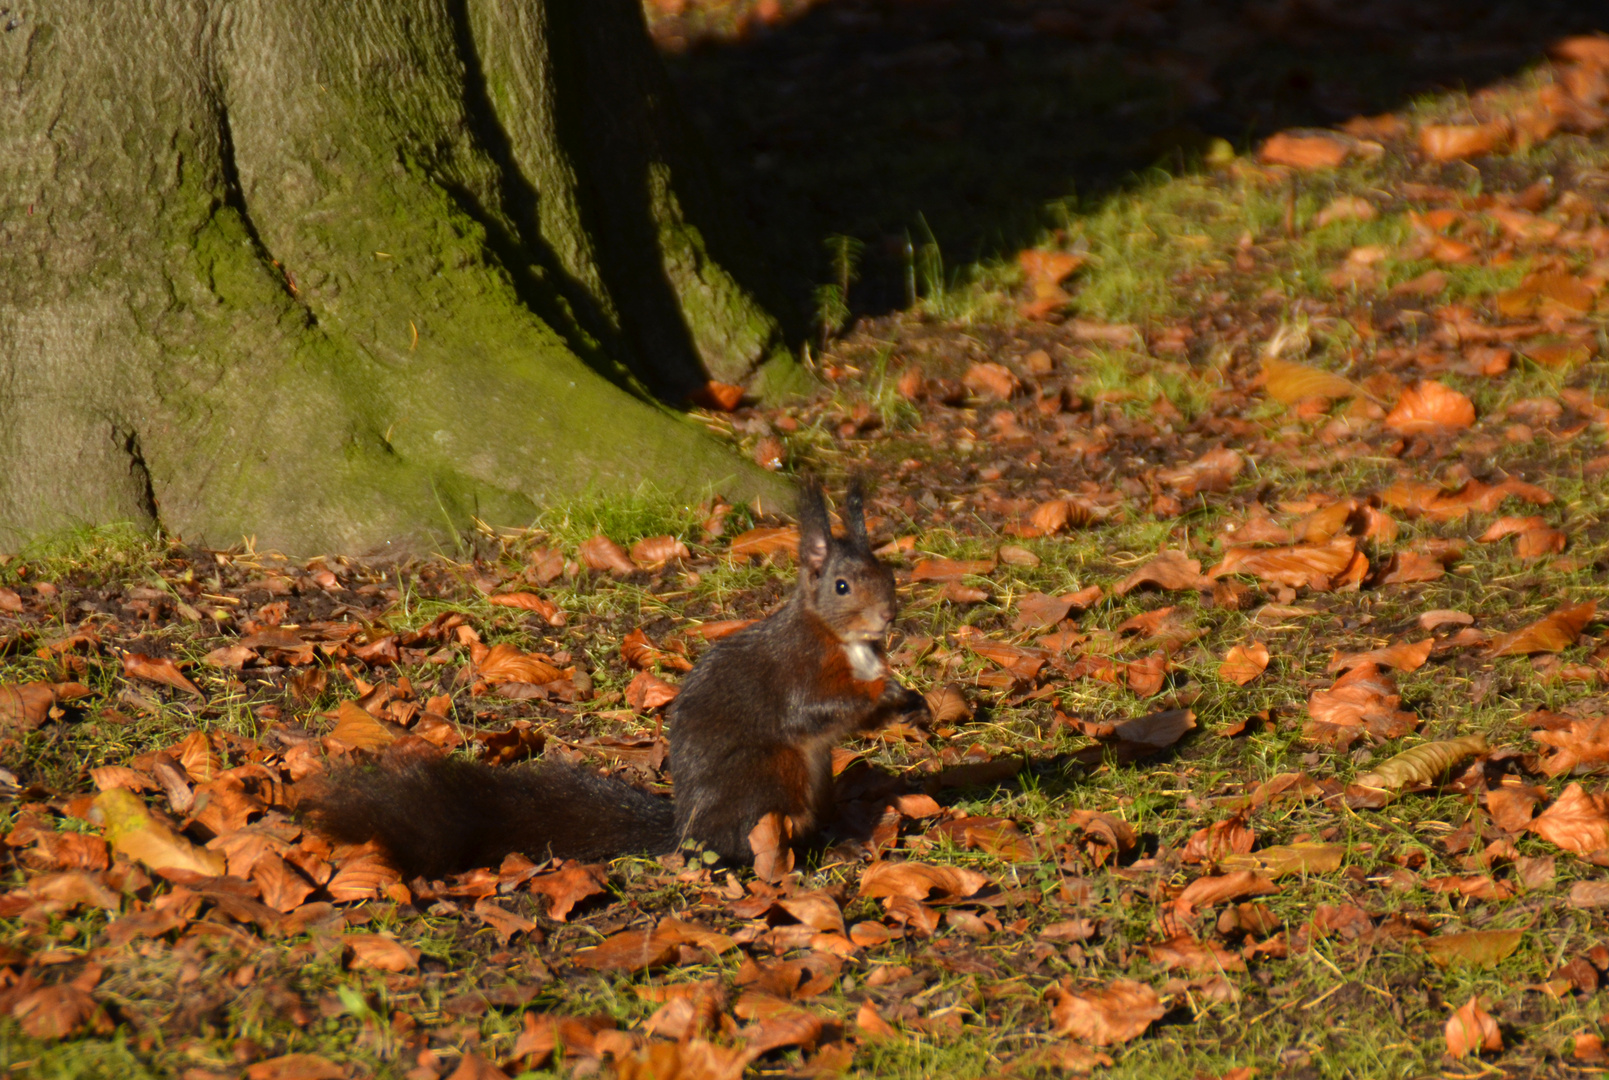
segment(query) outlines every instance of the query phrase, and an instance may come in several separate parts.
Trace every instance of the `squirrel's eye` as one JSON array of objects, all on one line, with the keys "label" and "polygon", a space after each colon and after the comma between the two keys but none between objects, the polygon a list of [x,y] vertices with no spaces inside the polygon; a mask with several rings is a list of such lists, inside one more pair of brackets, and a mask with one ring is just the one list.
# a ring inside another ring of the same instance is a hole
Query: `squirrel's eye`
[{"label": "squirrel's eye", "polygon": [[838,579],[835,584],[836,593],[840,595],[847,595],[850,590],[849,583],[843,579]]}]

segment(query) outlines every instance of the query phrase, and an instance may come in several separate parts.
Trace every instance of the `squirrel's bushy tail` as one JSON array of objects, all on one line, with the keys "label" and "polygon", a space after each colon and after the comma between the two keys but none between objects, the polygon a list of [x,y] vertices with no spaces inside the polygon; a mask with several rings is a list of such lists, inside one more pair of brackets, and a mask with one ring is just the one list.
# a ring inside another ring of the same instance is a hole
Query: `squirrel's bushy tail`
[{"label": "squirrel's bushy tail", "polygon": [[661,854],[675,849],[677,838],[671,802],[616,779],[558,762],[503,769],[451,757],[342,768],[320,781],[302,804],[303,815],[316,830],[336,840],[355,844],[375,840],[395,866],[407,876],[436,877],[480,866],[497,867],[506,855],[517,852],[538,861],[550,857],[602,862],[626,854]]}]

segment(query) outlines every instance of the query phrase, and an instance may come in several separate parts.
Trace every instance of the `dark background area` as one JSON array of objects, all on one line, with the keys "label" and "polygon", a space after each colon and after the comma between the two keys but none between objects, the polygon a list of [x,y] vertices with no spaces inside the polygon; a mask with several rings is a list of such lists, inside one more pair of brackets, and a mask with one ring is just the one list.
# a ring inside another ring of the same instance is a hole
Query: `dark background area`
[{"label": "dark background area", "polygon": [[812,287],[832,279],[825,239],[839,233],[863,241],[862,276],[849,297],[857,314],[879,313],[906,303],[905,234],[920,245],[931,231],[948,268],[1018,250],[1056,220],[1047,203],[1072,197],[1085,207],[1153,168],[1188,169],[1212,137],[1223,137],[1243,152],[1271,132],[1401,109],[1420,94],[1473,89],[1523,73],[1560,36],[1609,29],[1609,3],[1573,0],[820,0],[811,5],[764,0],[700,5],[696,0],[650,0],[650,20],[685,108],[706,143],[738,220],[767,259],[785,311],[802,330],[813,319]]}]

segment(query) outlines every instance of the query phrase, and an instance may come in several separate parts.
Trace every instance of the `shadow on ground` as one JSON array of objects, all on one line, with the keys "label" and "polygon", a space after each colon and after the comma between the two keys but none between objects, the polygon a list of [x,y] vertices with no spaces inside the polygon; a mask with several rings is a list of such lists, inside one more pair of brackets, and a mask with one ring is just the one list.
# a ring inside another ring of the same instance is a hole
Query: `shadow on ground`
[{"label": "shadow on ground", "polygon": [[[723,39],[690,39],[696,0],[679,15],[651,19],[685,107],[701,130],[735,205],[764,250],[801,326],[812,319],[812,285],[831,280],[825,238],[842,233],[865,243],[861,279],[850,297],[856,313],[876,314],[908,302],[907,242],[935,241],[949,267],[1016,250],[1057,219],[1054,200],[1099,198],[1151,168],[1186,168],[1212,137],[1226,138],[1239,149],[1282,127],[1334,124],[1355,115],[1396,110],[1425,92],[1475,88],[1526,69],[1557,37],[1609,28],[1609,3],[1569,0],[818,0],[809,8],[771,1],[704,4],[729,10],[746,30]],[[743,13],[767,5],[788,15],[769,27]]]}]

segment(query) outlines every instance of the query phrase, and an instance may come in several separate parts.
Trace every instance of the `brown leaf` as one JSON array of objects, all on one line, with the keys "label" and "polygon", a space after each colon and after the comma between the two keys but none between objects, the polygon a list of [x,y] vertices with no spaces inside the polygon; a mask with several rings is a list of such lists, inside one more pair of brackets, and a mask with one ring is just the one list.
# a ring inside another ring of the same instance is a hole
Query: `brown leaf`
[{"label": "brown leaf", "polygon": [[1167,970],[1183,969],[1197,974],[1216,974],[1231,971],[1246,971],[1245,961],[1239,954],[1213,942],[1202,942],[1186,935],[1178,935],[1163,942],[1143,946],[1143,952],[1155,963]]},{"label": "brown leaf", "polygon": [[988,396],[1003,400],[1009,399],[1020,386],[1020,382],[1012,372],[1002,365],[991,362],[977,362],[970,365],[962,378],[962,384],[979,396]]},{"label": "brown leaf", "polygon": [[532,877],[527,886],[531,892],[547,896],[549,900],[548,917],[563,923],[576,904],[585,899],[606,892],[606,867],[599,865],[582,865],[570,862],[557,871]]},{"label": "brown leaf", "polygon": [[680,688],[644,671],[638,673],[628,685],[625,694],[626,703],[636,711],[646,713],[666,705],[676,697]]},{"label": "brown leaf", "polygon": [[136,652],[124,652],[121,658],[125,676],[165,685],[200,697],[204,696],[198,687],[179,671],[172,660],[164,658],[152,658]]},{"label": "brown leaf", "polygon": [[1470,427],[1475,422],[1476,416],[1473,404],[1466,396],[1433,380],[1424,380],[1404,392],[1384,421],[1385,427],[1399,434],[1448,431]]},{"label": "brown leaf", "polygon": [[1336,399],[1364,396],[1362,388],[1344,377],[1325,370],[1265,356],[1260,361],[1264,379],[1264,389],[1268,396],[1288,406],[1293,406],[1304,400],[1313,398]]},{"label": "brown leaf", "polygon": [[471,647],[471,657],[476,676],[493,685],[514,682],[541,685],[563,679],[563,673],[556,667],[535,655],[523,653],[510,643],[499,643],[488,648],[477,645]]},{"label": "brown leaf", "polygon": [[1227,492],[1235,477],[1244,469],[1245,460],[1238,452],[1219,446],[1210,450],[1194,461],[1176,468],[1159,470],[1156,475],[1158,482],[1173,488],[1182,496],[1190,496],[1202,492]]},{"label": "brown leaf", "polygon": [[766,556],[778,553],[784,553],[797,557],[800,536],[797,526],[767,527],[751,529],[732,539],[729,549],[731,555],[743,557],[754,556]]},{"label": "brown leaf", "polygon": [[1350,154],[1352,144],[1332,134],[1317,132],[1306,133],[1280,132],[1267,139],[1258,150],[1258,159],[1265,163],[1307,170],[1334,168],[1342,164]]},{"label": "brown leaf", "polygon": [[1580,604],[1562,606],[1540,620],[1514,632],[1495,635],[1488,644],[1487,656],[1526,655],[1544,652],[1560,652],[1574,644],[1577,638],[1596,615],[1596,601],[1588,601]]},{"label": "brown leaf", "polygon": [[348,1074],[347,1069],[319,1055],[307,1053],[293,1053],[257,1062],[247,1067],[245,1074],[247,1080],[343,1080]]},{"label": "brown leaf", "polygon": [[1492,968],[1516,951],[1523,938],[1523,929],[1470,931],[1442,934],[1422,939],[1418,941],[1430,959],[1440,967],[1467,966]]},{"label": "brown leaf", "polygon": [[68,1037],[85,1025],[95,1012],[95,1003],[86,990],[69,982],[40,987],[18,1000],[11,1010],[11,1015],[24,1033],[34,1039],[47,1040],[60,1040]]},{"label": "brown leaf", "polygon": [[387,888],[400,882],[400,875],[377,854],[360,848],[342,861],[339,868],[324,886],[332,901],[342,903],[373,899],[384,892]]},{"label": "brown leaf", "polygon": [[[1571,718],[1565,727],[1533,731],[1531,737],[1553,753],[1541,758],[1541,768],[1548,776],[1555,777],[1574,772],[1585,774],[1609,771],[1609,717],[1590,717],[1586,718]],[[1495,792],[1488,792],[1488,799]]]},{"label": "brown leaf", "polygon": [[1480,996],[1475,996],[1454,1012],[1446,1022],[1444,1034],[1448,1053],[1456,1058],[1483,1053],[1502,1051],[1503,1043],[1497,1023],[1483,1007]]},{"label": "brown leaf", "polygon": [[473,1050],[465,1050],[456,1069],[448,1076],[446,1080],[509,1080],[507,1073]]},{"label": "brown leaf", "polygon": [[315,887],[278,855],[267,853],[259,857],[253,865],[250,877],[260,885],[262,903],[279,912],[288,913],[296,909],[315,891]]},{"label": "brown leaf", "polygon": [[738,632],[754,624],[758,620],[750,619],[711,621],[686,628],[684,632],[688,635],[699,638],[707,642],[713,642]]},{"label": "brown leaf", "polygon": [[669,562],[684,561],[691,557],[691,553],[685,544],[675,536],[661,535],[640,540],[633,544],[630,554],[631,561],[641,568],[647,570],[659,569]]},{"label": "brown leaf", "polygon": [[1238,815],[1205,827],[1193,834],[1180,851],[1180,859],[1186,863],[1215,863],[1227,854],[1244,854],[1250,852],[1255,844],[1256,833],[1246,825],[1244,815]]},{"label": "brown leaf", "polygon": [[515,934],[523,933],[528,935],[537,929],[537,924],[528,918],[505,908],[498,904],[489,897],[482,897],[474,903],[473,912],[492,928],[503,944],[508,944]]},{"label": "brown leaf", "polygon": [[1325,725],[1331,729],[1360,729],[1349,733],[1332,731],[1310,725],[1305,733],[1308,738],[1325,743],[1346,742],[1365,731],[1382,738],[1396,738],[1413,730],[1418,722],[1413,713],[1400,709],[1401,698],[1389,676],[1372,663],[1363,663],[1340,676],[1329,690],[1315,691],[1310,697],[1307,710],[1316,725]]},{"label": "brown leaf", "polygon": [[377,750],[396,742],[396,735],[353,701],[344,701],[339,705],[337,724],[330,734],[330,738],[356,749]]},{"label": "brown leaf", "polygon": [[746,837],[754,854],[754,871],[761,880],[774,883],[782,881],[794,868],[794,854],[792,846],[793,821],[779,810],[763,815]]},{"label": "brown leaf", "polygon": [[1149,1026],[1166,1012],[1166,1007],[1148,985],[1120,978],[1104,986],[1076,992],[1067,980],[1047,991],[1055,1034],[1072,1037],[1096,1046],[1106,1046],[1129,1041],[1144,1033]]},{"label": "brown leaf", "polygon": [[1230,574],[1249,574],[1266,581],[1294,587],[1306,586],[1316,591],[1328,591],[1352,563],[1357,552],[1355,539],[1346,535],[1321,544],[1300,544],[1279,548],[1231,547],[1225,551],[1223,560],[1208,571],[1207,578],[1214,579]]},{"label": "brown leaf", "polygon": [[49,718],[50,709],[56,704],[56,694],[53,684],[42,682],[31,682],[23,684],[0,684],[0,728],[15,728],[25,731],[32,731],[43,725]]},{"label": "brown leaf", "polygon": [[393,938],[375,933],[348,933],[341,936],[341,943],[352,950],[351,970],[369,969],[396,972],[412,970],[417,967],[421,953],[419,949],[403,945]]},{"label": "brown leaf", "polygon": [[1112,588],[1116,595],[1123,595],[1136,588],[1149,585],[1167,591],[1197,590],[1201,591],[1210,590],[1212,583],[1201,575],[1200,562],[1179,551],[1165,551],[1131,573]]},{"label": "brown leaf", "polygon": [[967,576],[983,576],[992,572],[996,564],[994,560],[956,560],[940,558],[919,560],[912,571],[912,580],[940,582],[955,581]]},{"label": "brown leaf", "polygon": [[618,576],[628,576],[637,569],[623,548],[604,535],[596,535],[579,545],[578,553],[582,561],[590,570],[605,571]]},{"label": "brown leaf", "polygon": [[522,591],[491,596],[487,602],[493,605],[516,608],[532,612],[552,626],[563,626],[566,621],[564,614],[553,602],[530,592]]},{"label": "brown leaf", "polygon": [[662,919],[656,927],[622,931],[607,938],[597,946],[579,951],[574,955],[574,962],[580,966],[599,971],[638,971],[661,965],[676,959],[680,945],[691,944],[717,954],[725,952],[735,946],[731,938],[673,918]]},{"label": "brown leaf", "polygon": [[1346,849],[1340,845],[1308,842],[1271,847],[1245,854],[1231,854],[1221,858],[1221,865],[1227,870],[1250,870],[1260,872],[1273,879],[1294,873],[1327,873],[1339,869]]},{"label": "brown leaf", "polygon": [[935,893],[940,900],[952,900],[972,896],[990,882],[984,874],[963,868],[908,862],[899,863],[880,861],[870,864],[863,873],[859,893],[863,897],[892,899],[901,897],[923,902]]},{"label": "brown leaf", "polygon": [[1508,141],[1508,129],[1504,124],[1491,123],[1478,125],[1422,125],[1419,132],[1419,148],[1425,155],[1435,161],[1444,162],[1491,154],[1505,146]]},{"label": "brown leaf", "polygon": [[1351,669],[1364,664],[1372,664],[1405,672],[1417,671],[1427,660],[1436,643],[1433,638],[1414,643],[1399,642],[1393,645],[1361,653],[1336,654],[1326,669],[1332,673]]},{"label": "brown leaf", "polygon": [[[1273,894],[1282,890],[1268,877],[1249,869],[1241,869],[1223,875],[1202,877],[1191,882],[1181,893],[1177,899],[1180,904],[1195,909],[1212,906],[1232,900],[1238,900],[1244,897]],[[1220,860],[1234,853],[1226,852],[1220,855]]]},{"label": "brown leaf", "polygon": [[220,876],[226,872],[226,860],[223,855],[198,847],[185,837],[153,818],[143,802],[132,792],[124,788],[110,788],[96,796],[92,806],[103,827],[105,839],[117,853],[159,872],[169,870],[204,876]]},{"label": "brown leaf", "polygon": [[863,1037],[873,1040],[897,1039],[899,1032],[881,1016],[872,1000],[868,998],[861,1003],[854,1022]]},{"label": "brown leaf", "polygon": [[1219,669],[1219,676],[1225,680],[1243,686],[1247,684],[1265,671],[1270,661],[1270,654],[1267,646],[1260,642],[1254,641],[1246,645],[1236,645],[1229,650]]},{"label": "brown leaf", "polygon": [[1579,783],[1571,783],[1554,803],[1529,823],[1529,830],[1561,849],[1579,854],[1589,854],[1609,848],[1609,797],[1588,794]]}]

